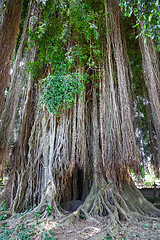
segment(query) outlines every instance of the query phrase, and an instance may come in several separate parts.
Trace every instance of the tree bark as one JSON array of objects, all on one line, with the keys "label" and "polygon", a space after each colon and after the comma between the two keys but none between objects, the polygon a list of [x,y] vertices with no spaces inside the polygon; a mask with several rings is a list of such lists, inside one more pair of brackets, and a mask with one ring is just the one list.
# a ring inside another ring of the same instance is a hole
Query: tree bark
[{"label": "tree bark", "polygon": [[[23,57],[22,58],[22,54],[24,51],[24,43],[26,39],[26,37],[28,26],[31,8],[32,2],[30,2],[28,13],[25,24],[24,25],[21,41],[17,54],[14,66],[14,70],[11,78],[11,82],[8,95],[6,101],[5,106],[0,123],[0,165],[2,170],[0,174],[5,175],[5,171],[3,169],[6,167],[8,159],[8,155],[7,155],[9,151],[11,146],[11,142],[14,142],[15,136],[15,130],[14,126],[15,126],[16,117],[19,115],[18,112],[21,107],[20,106],[20,101],[21,103],[20,97],[22,93],[22,88],[25,83],[25,78],[26,78],[30,77],[28,72],[25,70],[27,62],[34,59],[35,53],[35,51],[29,51],[25,52]],[[23,66],[20,66],[22,62]]]},{"label": "tree bark", "polygon": [[5,99],[5,91],[10,82],[10,71],[11,69],[13,56],[16,43],[16,41],[19,29],[19,26],[21,18],[22,0],[8,0],[0,31],[0,82],[0,118],[2,113],[4,105]]},{"label": "tree bark", "polygon": [[[143,38],[141,38],[140,41],[140,45],[142,56],[143,67],[144,75],[148,89],[150,102],[151,106],[154,125],[156,133],[156,139],[158,150],[158,155],[157,159],[160,159],[160,79],[159,60],[158,53],[156,53],[155,47],[151,39],[147,39],[147,43],[145,43]],[[157,175],[159,175],[159,163],[160,162],[156,163],[157,167]]]},{"label": "tree bark", "polygon": [[0,28],[1,26],[1,25],[3,17],[3,10],[4,0],[1,0],[0,5]]}]

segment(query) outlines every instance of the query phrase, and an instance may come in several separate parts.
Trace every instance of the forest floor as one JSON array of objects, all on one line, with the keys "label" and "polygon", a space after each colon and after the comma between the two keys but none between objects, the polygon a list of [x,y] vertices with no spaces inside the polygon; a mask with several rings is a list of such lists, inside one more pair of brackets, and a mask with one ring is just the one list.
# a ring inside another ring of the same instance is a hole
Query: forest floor
[{"label": "forest floor", "polygon": [[[43,223],[42,227],[47,230],[52,229],[54,230],[54,235],[55,239],[62,240],[74,240],[91,239],[95,239],[100,240],[98,233],[102,232],[105,228],[107,224],[108,220],[107,218],[103,217],[102,219],[98,218],[96,223],[94,219],[85,220],[81,220],[75,223],[62,225],[58,225],[53,221],[51,221],[47,223]],[[145,240],[149,240],[153,239],[156,240],[160,240],[160,225],[157,225],[157,223],[152,221],[148,222],[139,222],[135,221],[134,223],[123,223],[121,228],[118,232],[115,237],[113,237],[107,236],[103,238],[103,237],[100,239],[109,240],[113,239],[116,240],[121,240],[119,239],[128,240],[134,240],[138,239]],[[41,238],[37,238],[35,239],[39,239]]]},{"label": "forest floor", "polygon": [[21,240],[25,239],[46,240],[80,240],[84,239],[97,240],[139,240],[137,239],[144,240],[160,240],[160,224],[155,221],[151,221],[139,222],[135,220],[131,222],[126,222],[122,223],[122,226],[114,237],[101,235],[101,238],[98,234],[104,230],[108,222],[108,218],[106,217],[101,218],[83,219],[78,220],[75,222],[69,222],[67,221],[63,223],[59,223],[59,221],[53,220],[50,217],[43,220],[42,219],[36,220],[31,223],[27,224],[27,222],[22,223],[21,225],[14,229],[10,230],[9,224],[1,229],[0,230],[0,240],[5,240],[9,239],[14,240],[20,239]]},{"label": "forest floor", "polygon": [[[93,219],[85,220],[81,220],[75,223],[68,223],[61,225],[57,224],[55,221],[51,221],[47,223],[42,223],[42,228],[48,230],[49,232],[49,229],[53,229],[55,239],[60,240],[75,240],[90,239],[94,239],[101,240],[99,239],[110,240],[112,239],[117,240],[134,240],[138,239],[143,240],[149,240],[153,239],[156,240],[160,240],[160,225],[157,225],[157,223],[152,221],[140,222],[136,221],[131,223],[127,222],[128,223],[123,223],[121,228],[116,235],[117,236],[112,237],[108,236],[100,238],[98,235],[98,233],[102,232],[105,228],[107,224],[108,220],[106,217],[102,217],[104,218],[99,219],[98,217],[97,222]],[[42,239],[40,238],[34,238],[37,239]]]}]

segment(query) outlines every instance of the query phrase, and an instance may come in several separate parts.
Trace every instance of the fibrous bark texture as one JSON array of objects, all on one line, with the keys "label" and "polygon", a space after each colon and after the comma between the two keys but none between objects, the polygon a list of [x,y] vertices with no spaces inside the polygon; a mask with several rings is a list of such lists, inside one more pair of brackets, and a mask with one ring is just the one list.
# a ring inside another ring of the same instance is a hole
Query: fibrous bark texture
[{"label": "fibrous bark texture", "polygon": [[8,0],[5,12],[1,26],[0,31],[0,82],[0,100],[1,98],[0,105],[0,117],[1,115],[3,110],[5,98],[5,91],[10,82],[10,72],[12,64],[12,60],[15,47],[16,43],[17,35],[19,30],[19,26],[21,18],[22,0]]},{"label": "fibrous bark texture", "polygon": [[[106,116],[107,122],[105,120],[105,124],[109,131],[102,131],[106,134],[105,138],[109,145],[103,144],[106,148],[104,152],[106,153],[110,150],[110,156],[108,156],[108,160],[114,157],[111,162],[116,164],[120,161],[119,163],[122,167],[122,164],[127,165],[132,165],[133,168],[137,163],[138,158],[133,127],[131,113],[131,109],[128,88],[127,86],[129,79],[125,61],[125,51],[123,48],[121,32],[120,17],[120,10],[116,1],[108,1],[105,6],[106,10],[106,17],[108,12],[109,16],[106,20],[107,36],[107,61],[106,65],[108,76],[105,76],[106,82],[102,86],[106,87],[107,94],[103,91],[105,95],[106,100],[106,104],[110,104],[108,106],[104,106],[104,109],[112,109],[112,111],[107,111],[107,115],[110,114],[110,116]],[[109,31],[108,26],[111,26],[113,32],[109,33]],[[114,55],[114,59],[112,55],[112,51]],[[108,136],[112,138],[108,140]],[[110,95],[109,99],[106,98]]]},{"label": "fibrous bark texture", "polygon": [[[34,59],[35,51],[28,51],[24,52],[24,43],[26,39],[26,37],[28,26],[31,8],[31,1],[30,3],[28,13],[24,26],[23,31],[23,33],[21,37],[21,41],[17,54],[14,66],[14,70],[11,79],[10,89],[8,94],[7,99],[0,123],[0,158],[1,170],[6,164],[8,159],[7,155],[8,151],[12,146],[12,142],[14,142],[14,138],[16,138],[18,129],[18,124],[20,116],[20,112],[23,106],[20,106],[20,104],[23,100],[21,97],[22,91],[22,87],[25,87],[26,81],[26,79],[30,77],[28,72],[26,70],[26,64],[28,61],[32,61]],[[3,175],[3,171],[2,169],[1,175]],[[16,121],[16,128],[14,128],[15,124]],[[23,52],[23,56],[22,58],[22,54]]]},{"label": "fibrous bark texture", "polygon": [[146,44],[143,39],[144,38],[140,39],[140,45],[142,56],[144,75],[146,80],[146,84],[148,88],[149,95],[151,107],[152,109],[152,113],[156,135],[156,140],[157,144],[158,152],[157,160],[155,160],[155,168],[157,171],[157,175],[159,171],[159,163],[158,159],[160,159],[160,72],[159,63],[160,65],[158,53],[156,52],[155,47],[151,39],[148,39]]},{"label": "fibrous bark texture", "polygon": [[0,5],[0,28],[1,26],[1,25],[3,17],[3,10],[4,0],[1,0]]}]

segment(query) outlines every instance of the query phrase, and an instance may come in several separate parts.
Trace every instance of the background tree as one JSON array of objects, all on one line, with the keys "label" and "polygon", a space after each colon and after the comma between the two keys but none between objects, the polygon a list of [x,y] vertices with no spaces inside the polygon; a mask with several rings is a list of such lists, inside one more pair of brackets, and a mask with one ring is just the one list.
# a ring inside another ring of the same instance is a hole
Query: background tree
[{"label": "background tree", "polygon": [[[159,161],[158,161],[160,154],[160,138],[159,140],[160,132],[160,88],[159,90],[160,82],[159,57],[160,45],[160,24],[159,26],[160,20],[160,8],[159,1],[133,1],[129,2],[121,0],[120,5],[124,12],[125,16],[130,17],[134,15],[136,23],[133,27],[137,27],[138,29],[136,37],[139,37],[139,42],[141,50],[142,58],[142,63],[145,82],[147,86],[148,94],[148,101],[150,102],[152,110],[152,114],[153,122],[156,133],[156,140],[157,156],[154,157],[155,163],[155,168],[158,176],[159,172]],[[145,99],[147,93],[145,93]]]},{"label": "background tree", "polygon": [[[1,115],[3,110],[5,98],[5,91],[8,86],[9,86],[10,80],[10,73],[11,69],[14,50],[16,45],[17,35],[19,31],[19,25],[21,20],[21,16],[22,0],[8,0],[6,3],[6,7],[3,19],[0,30],[0,80],[1,78],[0,85],[0,100],[1,98],[0,105],[0,117]],[[3,1],[0,9],[4,9],[2,7],[3,3]]]}]

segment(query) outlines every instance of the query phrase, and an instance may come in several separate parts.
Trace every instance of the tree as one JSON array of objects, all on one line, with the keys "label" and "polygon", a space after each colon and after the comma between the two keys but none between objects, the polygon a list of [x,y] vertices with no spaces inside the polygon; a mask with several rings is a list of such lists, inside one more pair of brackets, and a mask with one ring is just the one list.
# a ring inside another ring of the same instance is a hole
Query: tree
[{"label": "tree", "polygon": [[[159,140],[160,132],[160,88],[159,90],[160,83],[159,58],[159,54],[156,50],[160,51],[160,35],[159,33],[160,11],[159,1],[135,1],[127,2],[124,0],[120,0],[120,4],[123,9],[126,16],[134,15],[136,20],[136,25],[133,27],[138,26],[138,36],[140,36],[139,41],[142,55],[142,59],[144,74],[144,76],[149,94],[149,100],[151,105],[154,125],[156,133],[157,145],[158,150],[158,154],[157,158],[159,159],[160,153],[160,138]],[[159,174],[159,162],[155,159],[155,169],[157,169],[157,174]]]},{"label": "tree", "polygon": [[[0,87],[0,97],[1,101],[0,106],[0,116],[1,116],[4,105],[5,97],[5,91],[6,89],[9,85],[10,81],[10,72],[12,64],[12,60],[15,47],[16,43],[17,36],[19,29],[19,25],[21,20],[21,16],[22,0],[18,0],[12,1],[14,0],[8,0],[7,3],[6,8],[0,30],[0,47],[1,45],[0,52],[0,80],[1,78]],[[1,9],[3,9],[2,6]],[[3,5],[3,0],[2,3]]]},{"label": "tree", "polygon": [[[77,216],[80,212],[86,217],[97,215],[104,216],[109,215],[111,220],[107,230],[111,232],[120,221],[139,216],[144,217],[145,215],[156,216],[160,215],[159,211],[140,194],[130,177],[129,168],[133,168],[135,172],[140,172],[140,159],[136,144],[133,123],[133,109],[131,87],[131,82],[133,75],[128,56],[125,35],[123,31],[120,9],[117,1],[106,0],[98,5],[93,1],[54,1],[50,0],[45,3],[33,3],[31,9],[28,40],[30,46],[21,57],[30,71],[25,78],[25,67],[19,76],[17,72],[16,78],[24,81],[24,86],[19,96],[17,116],[10,120],[16,124],[16,141],[12,147],[9,160],[12,167],[9,180],[0,196],[0,200],[5,200],[10,206],[11,212],[21,212],[36,204],[36,208],[27,215],[30,219],[39,208],[45,216],[47,204],[51,207],[53,216],[63,216],[59,208],[64,202],[75,200],[83,200],[83,205],[79,208]],[[80,97],[78,94],[80,89],[83,93]],[[63,89],[57,82],[58,77]],[[17,88],[15,83],[12,92]],[[20,63],[14,67],[20,68]],[[64,95],[64,102],[60,96]],[[38,79],[42,79],[38,85]],[[27,65],[32,60],[32,64]],[[20,219],[28,217],[24,216]]]},{"label": "tree", "polygon": [[[12,80],[10,86],[10,90],[7,99],[5,107],[3,113],[1,117],[0,126],[0,158],[1,168],[3,168],[4,167],[6,163],[8,147],[8,143],[12,141],[12,133],[11,135],[18,109],[19,100],[21,93],[22,86],[24,79],[26,76],[24,69],[20,65],[21,59],[22,61],[22,56],[24,49],[24,43],[26,39],[26,34],[27,32],[31,3],[28,11],[28,15],[26,17],[26,20],[23,26],[23,32],[21,35],[21,43],[19,44],[19,48],[16,55],[15,65],[14,70],[12,76]],[[14,41],[13,42],[12,48],[15,43],[17,35],[14,35],[15,38],[11,38],[10,41]],[[5,90],[6,83],[5,81],[2,90],[1,94],[4,95],[4,94],[3,90]],[[26,2],[24,1],[23,5],[27,12]],[[25,59],[24,57],[23,60],[27,59],[28,55],[25,55]],[[1,104],[4,100],[4,96],[3,96],[2,96],[2,100]],[[4,36],[5,36],[9,37],[10,36],[5,33]],[[25,14],[26,15],[26,13],[22,15],[22,21]],[[2,51],[6,53],[2,46]],[[2,79],[6,80],[6,76]],[[11,11],[15,10],[11,8],[10,11]],[[4,72],[5,71],[0,72],[3,74]],[[11,55],[7,55],[10,56],[13,54],[13,51]],[[10,60],[10,65],[11,63],[11,58]],[[3,109],[3,104],[1,106]],[[10,50],[14,50],[14,48]],[[2,24],[5,25],[6,23]],[[7,12],[7,7],[6,10]]]}]

